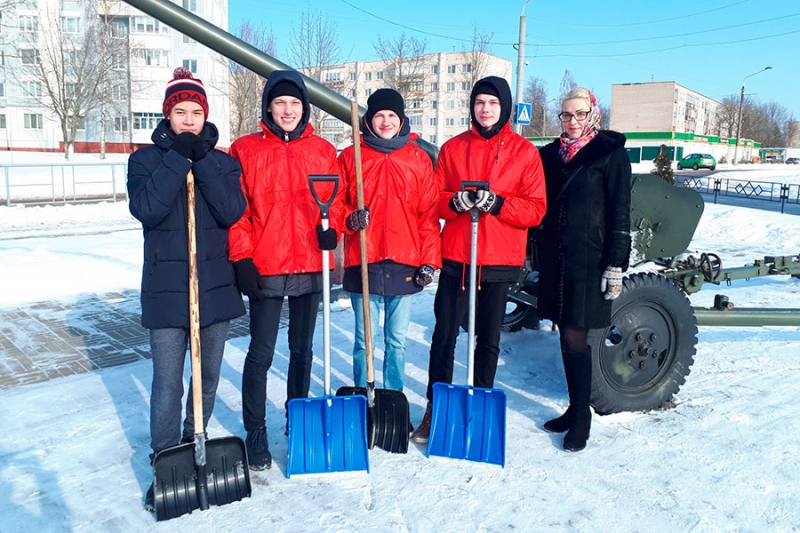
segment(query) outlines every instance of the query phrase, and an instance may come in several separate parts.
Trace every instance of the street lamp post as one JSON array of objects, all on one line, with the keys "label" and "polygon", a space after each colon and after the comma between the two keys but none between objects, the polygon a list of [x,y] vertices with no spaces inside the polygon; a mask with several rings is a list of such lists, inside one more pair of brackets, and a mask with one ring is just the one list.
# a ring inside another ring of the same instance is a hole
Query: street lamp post
[{"label": "street lamp post", "polygon": [[762,72],[773,68],[772,66],[768,66],[760,70],[747,76],[743,79],[741,89],[737,123],[737,130],[735,147],[734,152],[733,164],[737,166],[738,162],[737,160],[738,154],[738,147],[740,139],[743,103],[745,92],[745,83],[746,79]]},{"label": "street lamp post", "polygon": [[[518,105],[522,101],[524,89],[524,65],[526,22],[526,18],[524,14],[525,7],[531,0],[526,0],[522,8],[519,25],[519,41],[516,47],[518,53],[517,64],[516,95],[515,93],[516,102]],[[515,127],[515,131],[521,135],[522,126],[516,122]]]}]

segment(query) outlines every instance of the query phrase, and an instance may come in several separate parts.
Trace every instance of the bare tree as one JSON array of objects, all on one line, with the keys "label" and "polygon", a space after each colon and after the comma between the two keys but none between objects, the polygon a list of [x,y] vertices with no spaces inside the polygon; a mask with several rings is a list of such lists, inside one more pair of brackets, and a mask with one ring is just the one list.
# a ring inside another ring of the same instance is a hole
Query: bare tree
[{"label": "bare tree", "polygon": [[725,97],[717,111],[717,135],[723,137],[734,138],[736,135],[736,129],[738,118],[739,97],[734,95]]},{"label": "bare tree", "polygon": [[601,130],[608,130],[610,127],[611,113],[611,109],[610,105],[602,104],[598,103],[599,109],[600,107],[601,118],[599,126]]},{"label": "bare tree", "polygon": [[[772,102],[756,105],[752,111],[752,121],[748,126],[748,137],[761,143],[763,147],[786,147],[790,142],[790,129],[789,125],[793,119],[787,108],[780,104]],[[743,128],[745,124],[743,119]]]},{"label": "bare tree", "polygon": [[491,44],[494,34],[481,31],[477,24],[473,24],[472,39],[468,49],[462,45],[462,52],[467,62],[468,67],[462,68],[462,74],[463,80],[466,84],[465,89],[469,91],[475,86],[476,82],[486,76],[487,68],[489,61],[488,57],[491,52]]},{"label": "bare tree", "polygon": [[414,38],[401,33],[399,37],[393,40],[385,40],[379,37],[373,45],[376,53],[384,64],[385,81],[389,87],[400,93],[406,102],[410,96],[419,96],[424,92],[425,60],[424,56],[427,41]]},{"label": "bare tree", "polygon": [[[309,4],[303,12],[297,24],[290,33],[289,45],[287,57],[288,63],[316,81],[338,92],[343,93],[346,81],[343,70],[330,69],[341,62],[341,51],[342,47],[336,23],[329,19],[323,11],[314,9]],[[322,110],[312,105],[312,114],[311,119],[317,132],[321,131],[322,122],[328,115]]]},{"label": "bare tree", "polygon": [[560,95],[562,96],[578,86],[569,70],[565,70],[565,71],[560,84]]},{"label": "bare tree", "polygon": [[[114,17],[104,14],[110,12],[106,3],[84,1],[84,17],[61,17],[60,4],[48,4],[44,11],[45,15],[38,40],[20,44],[20,68],[11,70],[23,89],[23,93],[51,112],[61,129],[65,158],[69,159],[79,131],[85,129],[88,115],[101,110],[114,102],[113,87],[116,83],[122,83],[125,77],[116,70],[115,58],[127,53],[127,41],[116,37]],[[106,126],[101,116],[101,129]]]},{"label": "bare tree", "polygon": [[[229,61],[230,81],[229,97],[231,109],[230,125],[232,138],[236,138],[259,130],[262,92],[265,80],[254,72],[232,61],[224,60]],[[268,32],[262,25],[257,26],[246,20],[236,31],[239,38],[254,47],[273,57],[276,55],[276,40],[271,28]]]},{"label": "bare tree", "polygon": [[523,136],[530,137],[536,136],[541,137],[546,136],[548,129],[547,124],[549,117],[551,122],[555,115],[551,113],[552,118],[548,116],[548,103],[547,86],[545,81],[538,77],[532,77],[528,82],[523,94],[524,102],[531,102],[531,125],[523,126],[522,131]]}]

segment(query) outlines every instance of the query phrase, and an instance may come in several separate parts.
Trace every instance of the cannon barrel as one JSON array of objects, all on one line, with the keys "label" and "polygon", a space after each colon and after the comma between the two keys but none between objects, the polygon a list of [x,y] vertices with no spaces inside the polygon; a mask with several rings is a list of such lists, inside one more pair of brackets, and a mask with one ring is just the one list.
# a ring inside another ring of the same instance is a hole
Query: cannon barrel
[{"label": "cannon barrel", "polygon": [[[162,0],[123,0],[128,4],[155,18],[216,52],[266,78],[275,70],[294,70],[294,69],[192,13],[170,2]],[[343,96],[301,73],[308,90],[311,103],[345,123],[350,124],[351,114],[351,101]],[[438,155],[438,148],[420,138],[417,143],[435,162]],[[363,116],[365,109],[360,106],[359,113]]]}]

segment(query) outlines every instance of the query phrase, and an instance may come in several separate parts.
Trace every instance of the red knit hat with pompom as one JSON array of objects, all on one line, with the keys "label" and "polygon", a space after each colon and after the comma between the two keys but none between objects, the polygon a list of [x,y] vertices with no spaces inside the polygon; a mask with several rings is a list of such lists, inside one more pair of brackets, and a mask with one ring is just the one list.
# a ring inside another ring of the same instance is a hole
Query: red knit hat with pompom
[{"label": "red knit hat with pompom", "polygon": [[194,79],[192,73],[187,69],[183,67],[177,67],[173,73],[173,80],[168,83],[165,92],[165,98],[162,109],[165,117],[168,117],[173,107],[180,102],[188,101],[195,102],[201,106],[207,119],[209,112],[209,108],[205,90],[202,81],[198,79]]}]

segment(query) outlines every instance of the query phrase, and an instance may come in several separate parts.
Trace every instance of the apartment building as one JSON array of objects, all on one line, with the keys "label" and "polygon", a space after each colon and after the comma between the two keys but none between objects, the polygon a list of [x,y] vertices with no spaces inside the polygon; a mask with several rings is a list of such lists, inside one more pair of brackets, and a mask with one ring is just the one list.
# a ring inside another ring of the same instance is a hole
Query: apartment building
[{"label": "apartment building", "polygon": [[[335,91],[365,107],[369,96],[376,90],[386,87],[396,88],[404,97],[407,115],[411,129],[426,141],[439,146],[470,127],[469,99],[473,84],[482,77],[493,75],[511,80],[512,66],[510,61],[489,54],[474,52],[454,52],[450,53],[433,53],[403,60],[400,64],[382,61],[352,62],[326,67],[315,73],[303,71]],[[351,126],[333,117],[323,113],[316,115],[316,131],[340,149],[350,145]]]},{"label": "apartment building", "polygon": [[[63,71],[55,67],[56,80],[66,93],[76,90],[75,69],[67,68],[85,60],[80,45],[97,27],[96,21],[101,18],[111,38],[109,45],[120,52],[114,55],[112,72],[107,75],[103,103],[90,110],[74,110],[82,117],[74,148],[76,152],[99,152],[101,140],[109,152],[130,152],[134,147],[151,144],[150,135],[161,117],[164,89],[176,67],[184,66],[204,82],[211,109],[210,118],[220,130],[220,147],[230,146],[228,86],[228,65],[219,55],[123,2],[96,0],[21,0],[9,5],[0,16],[0,150],[62,151],[64,146],[61,126],[48,102],[45,73],[36,74],[35,62],[48,60],[47,54],[63,41]],[[172,0],[177,4],[224,29],[228,23],[228,0]]]}]

